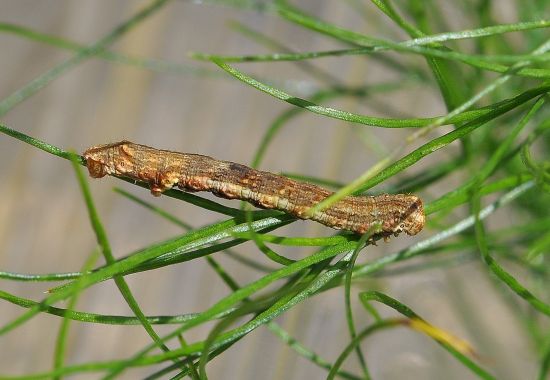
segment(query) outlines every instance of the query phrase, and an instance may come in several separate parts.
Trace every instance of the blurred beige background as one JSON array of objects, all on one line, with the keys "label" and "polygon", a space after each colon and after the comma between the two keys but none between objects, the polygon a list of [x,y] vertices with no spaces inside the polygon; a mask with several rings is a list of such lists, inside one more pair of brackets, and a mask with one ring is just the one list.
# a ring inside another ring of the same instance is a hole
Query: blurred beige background
[{"label": "blurred beige background", "polygon": [[[250,54],[270,51],[228,27],[229,21],[237,21],[279,40],[297,51],[323,50],[344,46],[295,26],[269,14],[175,0],[118,41],[111,49],[128,55],[161,59],[216,71],[218,76],[158,73],[93,58],[78,66],[11,110],[1,121],[7,126],[60,147],[81,152],[90,145],[127,139],[156,147],[203,154],[247,164],[270,123],[289,106],[228,77],[212,64],[194,62],[185,55],[190,51],[230,54]],[[96,245],[85,206],[69,163],[0,134],[0,270],[27,273],[69,272],[78,270]],[[381,289],[408,305],[431,322],[473,343],[500,379],[514,379],[534,371],[530,349],[518,321],[506,318],[507,308],[477,262],[454,269],[447,268],[375,279],[359,285],[353,290]],[[368,147],[371,143],[388,150],[410,132],[363,127],[304,113],[285,126],[270,147],[261,169],[300,173],[348,182],[369,168],[381,155]],[[181,233],[180,229],[112,191],[116,185],[164,208],[197,227],[219,220],[224,217],[168,198],[152,199],[147,191],[111,178],[91,181],[92,192],[116,256],[121,255]],[[143,1],[29,0],[0,0],[0,20],[90,45],[148,2]],[[228,293],[228,289],[203,259],[126,277],[145,314],[155,315],[189,313],[204,310]],[[375,379],[428,378],[469,379],[473,376],[428,338],[404,329],[397,329],[376,334],[363,345]],[[211,379],[283,379],[325,378],[326,372],[296,354],[264,328],[256,330],[207,366]],[[343,289],[336,289],[304,303],[277,320],[302,343],[332,362],[349,341],[344,315]],[[13,332],[0,337],[0,375],[51,370],[53,350],[60,318],[41,314]],[[74,322],[71,326],[68,359],[71,364],[129,357],[151,340],[141,327],[95,325]],[[72,53],[8,34],[0,34],[0,98],[4,98],[42,73],[70,57]],[[413,83],[401,93],[380,94],[361,102],[350,98],[331,101],[330,105],[353,112],[381,116],[430,116],[446,112],[436,92],[431,87]],[[405,39],[379,14],[366,19],[348,1],[298,1],[294,3],[333,23],[376,36]],[[355,56],[313,62],[347,84],[376,84],[400,78],[377,62]],[[240,69],[259,78],[269,78],[296,95],[307,98],[320,84],[292,63],[239,64]],[[76,309],[109,314],[132,314],[112,282],[86,290]],[[22,283],[0,280],[0,289],[39,301],[52,283]],[[214,256],[227,266],[240,284],[247,284],[259,275],[219,253]],[[401,237],[367,250],[361,262],[396,250],[416,240]],[[314,223],[299,221],[280,233],[315,236],[332,232]],[[2,326],[21,314],[23,309],[1,301],[0,320]],[[354,295],[357,322],[361,327],[370,321]],[[204,339],[208,331],[201,327],[184,336],[190,342]],[[275,248],[281,253],[300,259],[313,251]],[[250,243],[237,248],[243,254],[259,258],[262,254]],[[153,369],[127,371],[122,378],[143,378]],[[473,27],[461,23],[459,10],[450,7],[457,28]],[[428,201],[444,193],[451,184],[443,184],[436,194],[423,194]],[[473,296],[480,292],[495,293],[479,305]],[[351,355],[344,368],[358,369],[356,357]],[[429,159],[440,160],[452,153],[448,148]],[[422,169],[418,164],[406,173],[411,176]],[[428,237],[434,231],[426,230],[417,239]],[[99,378],[96,373],[75,378]],[[160,334],[170,330],[156,326]],[[394,314],[382,307],[384,315]],[[467,309],[475,315],[460,314]]]}]

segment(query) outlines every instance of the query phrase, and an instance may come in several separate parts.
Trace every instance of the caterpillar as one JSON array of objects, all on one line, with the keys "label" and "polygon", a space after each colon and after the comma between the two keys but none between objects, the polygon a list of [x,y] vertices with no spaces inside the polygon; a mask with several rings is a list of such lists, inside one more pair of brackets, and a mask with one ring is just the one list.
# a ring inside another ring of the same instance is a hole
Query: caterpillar
[{"label": "caterpillar", "polygon": [[90,147],[83,154],[90,176],[94,178],[100,178],[106,175],[115,175],[148,183],[152,194],[159,197],[163,191],[176,187],[188,192],[207,191],[223,198],[244,200],[260,208],[280,210],[301,219],[310,219],[336,229],[348,230],[360,234],[366,233],[375,223],[380,224],[380,231],[376,234],[385,238],[404,232],[409,235],[415,235],[423,229],[425,222],[422,199],[412,194],[385,194],[374,196],[348,196],[321,210],[309,213],[310,209],[333,193],[316,185],[291,179],[287,177],[263,171],[256,170],[234,162],[217,160],[209,156],[161,150],[127,141]]}]

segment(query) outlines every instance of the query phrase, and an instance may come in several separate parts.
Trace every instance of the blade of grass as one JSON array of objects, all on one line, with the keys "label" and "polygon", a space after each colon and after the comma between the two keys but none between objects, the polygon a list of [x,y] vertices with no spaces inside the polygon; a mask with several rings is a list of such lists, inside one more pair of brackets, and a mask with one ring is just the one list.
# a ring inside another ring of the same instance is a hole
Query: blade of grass
[{"label": "blade of grass", "polygon": [[[182,246],[188,243],[188,248],[192,249],[203,244],[208,244],[213,240],[226,238],[230,236],[230,232],[226,230],[228,228],[237,231],[246,231],[247,225],[236,225],[235,220],[229,220],[216,226],[196,231],[185,236],[174,239],[158,244],[137,252],[130,256],[98,270],[94,272],[83,274],[81,282],[81,287],[86,288],[96,283],[104,281],[111,278],[115,275],[126,273],[138,265],[150,260],[168,253],[172,253],[185,250]],[[69,297],[75,293],[74,282],[59,288],[55,293],[47,297],[36,307],[31,308],[30,310],[6,325],[0,327],[0,335],[5,333],[20,325],[37,314],[44,308],[54,303]],[[254,222],[254,227],[262,229],[274,224],[277,225],[282,220],[275,218],[269,218]]]},{"label": "blade of grass", "polygon": [[363,330],[349,343],[337,359],[331,369],[327,377],[327,380],[331,380],[334,379],[336,374],[349,354],[358,346],[361,341],[369,335],[379,330],[383,329],[397,326],[403,323],[403,319],[388,319],[376,322]]},{"label": "blade of grass", "polygon": [[[463,103],[466,96],[464,86],[458,82],[457,78],[463,76],[457,75],[459,67],[451,67],[452,62],[448,62],[439,58],[428,56],[426,59],[434,77],[445,102],[448,111],[455,110]],[[381,0],[372,0],[372,2],[400,27],[408,33],[408,35],[414,38],[425,37],[424,33],[404,20],[393,7],[389,1]],[[432,41],[429,46],[443,51],[447,50],[443,46]],[[468,140],[463,140],[463,145]],[[470,159],[468,154],[466,160]],[[467,148],[465,151],[468,152]]]},{"label": "blade of grass", "polygon": [[[47,143],[38,139],[32,137],[20,132],[7,127],[7,126],[0,124],[0,132],[17,139],[21,141],[44,151],[51,154],[65,159],[70,160],[70,153],[55,146]],[[85,165],[85,160],[81,157],[77,158],[79,164]]]},{"label": "blade of grass", "polygon": [[541,108],[545,101],[545,97],[541,97],[535,103],[521,119],[498,147],[487,162],[481,167],[472,178],[456,188],[456,189],[437,200],[436,202],[446,203],[451,198],[456,197],[460,194],[470,194],[471,189],[477,187],[491,175],[492,175],[499,165],[505,155],[509,150],[514,141],[518,136],[520,132],[524,129]]},{"label": "blade of grass", "polygon": [[[367,303],[371,301],[376,301],[384,304],[395,310],[408,318],[412,321],[420,321],[424,323],[428,323],[424,319],[417,314],[410,308],[402,303],[393,298],[388,296],[383,293],[375,291],[370,291],[359,294],[363,303]],[[450,341],[438,339],[435,335],[426,334],[433,339],[446,350],[454,356],[458,360],[468,367],[471,371],[481,378],[486,379],[495,379],[492,375],[480,367],[464,354],[470,350],[461,350],[459,346],[451,344]]]},{"label": "blade of grass", "polygon": [[490,254],[487,243],[485,229],[480,217],[480,199],[478,194],[474,193],[474,198],[472,204],[475,223],[475,230],[476,238],[481,256],[488,269],[495,275],[516,294],[525,300],[534,308],[547,316],[550,316],[550,305],[546,304],[533,294],[509,273],[501,267],[495,259]]},{"label": "blade of grass", "polygon": [[[280,50],[285,52],[292,53],[292,50],[273,38],[259,31],[254,30],[243,24],[238,22],[230,22],[230,27],[235,30],[254,41],[274,50]],[[298,61],[296,64],[302,71],[334,88],[339,88],[343,87],[340,80],[331,73],[316,66],[306,61]],[[195,57],[195,53],[191,52],[187,54],[191,57]]]},{"label": "blade of grass", "polygon": [[427,118],[403,119],[383,118],[361,115],[328,107],[321,106],[310,101],[293,96],[281,90],[258,81],[220,60],[212,59],[211,61],[217,65],[222,69],[240,81],[285,102],[323,116],[327,116],[332,118],[360,124],[385,128],[416,128],[428,126],[440,120],[444,119],[446,124],[453,124],[467,122],[471,122],[477,119],[481,119],[485,116],[507,112],[514,103],[521,100],[525,101],[547,92],[550,86],[544,86],[519,95],[514,98],[503,101],[487,107],[483,107],[475,110],[465,111],[448,118],[442,116]]},{"label": "blade of grass", "polygon": [[[49,306],[43,308],[43,312],[53,315],[81,322],[114,325],[137,325],[141,324],[140,320],[136,317],[129,316],[111,315],[83,312]],[[170,316],[166,315],[160,316],[146,316],[147,319],[150,324],[178,324],[196,317],[196,313],[185,314]],[[0,290],[0,299],[25,308],[31,308],[40,306],[38,302],[16,296]]]},{"label": "blade of grass", "polygon": [[[229,304],[234,304],[239,301],[245,299],[258,290],[277,280],[288,276],[319,263],[332,258],[337,255],[346,252],[351,252],[357,244],[354,242],[349,244],[325,248],[314,254],[267,275],[227,296],[205,311],[195,320],[183,325],[164,337],[164,339],[169,339],[187,330],[203,321],[210,320],[212,315],[219,309],[223,309]],[[253,320],[230,332],[221,335],[211,344],[212,349],[215,349],[232,339],[237,339],[281,314],[296,304],[307,298],[316,292],[343,270],[340,268],[335,268],[324,273],[307,288],[289,300],[280,300]],[[151,350],[152,346],[149,346],[134,356],[130,361],[137,360]],[[201,352],[204,352],[202,343],[198,343],[189,347]]]},{"label": "blade of grass", "polygon": [[[76,154],[71,161],[73,165],[78,181],[88,212],[90,221],[96,236],[101,251],[108,265],[115,263],[116,261],[112,253],[109,241],[105,230],[101,222],[93,201],[89,187],[83,173],[78,164]],[[145,330],[160,349],[166,352],[170,351],[168,347],[162,342],[142,311],[123,277],[119,275],[114,275],[113,279],[130,308],[139,320]],[[81,285],[85,277],[81,277],[72,285],[72,290],[75,292],[82,290]]]},{"label": "blade of grass", "polygon": [[[188,74],[200,76],[219,77],[219,73],[215,71],[194,66],[154,59],[130,56],[107,50],[98,52],[96,57],[113,62],[145,69],[155,72],[173,74]],[[22,26],[10,23],[0,22],[0,32],[12,34],[29,40],[38,42],[62,49],[77,52],[82,51],[88,47],[68,39],[44,33]]]},{"label": "blade of grass", "polygon": [[[285,1],[278,0],[278,14],[287,20],[301,26],[329,36],[341,41],[368,48],[376,48],[380,50],[384,50],[389,48],[399,51],[415,53],[438,58],[456,59],[478,68],[493,71],[500,73],[505,73],[509,70],[508,66],[491,63],[487,64],[481,61],[475,59],[471,59],[470,55],[465,55],[451,51],[443,51],[435,49],[431,49],[420,46],[407,46],[402,43],[395,43],[369,37],[328,23],[312,17],[297,8],[291,6]],[[548,78],[550,73],[547,69],[538,69],[522,68],[515,74],[523,76],[528,76],[536,78]]]},{"label": "blade of grass", "polygon": [[[189,53],[189,56],[194,59],[204,61],[211,61],[215,60],[230,63],[265,62],[296,62],[303,63],[313,59],[330,58],[345,56],[363,56],[386,50],[373,47],[364,47],[362,48],[339,49],[316,51],[309,51],[297,53],[275,53],[247,55],[222,55],[193,52]],[[456,59],[463,61],[468,61],[475,60],[484,64],[482,65],[489,65],[493,63],[508,63],[513,64],[528,60],[533,63],[545,63],[550,61],[550,54],[546,53],[540,54],[535,56],[531,54],[499,55],[486,56],[488,55],[465,54],[454,52],[448,52],[423,48],[410,48],[408,49],[399,49],[408,52],[413,52],[441,58]],[[540,75],[537,77],[548,79],[550,72],[542,72],[546,75]],[[509,67],[506,71],[494,70],[502,74],[510,71]],[[522,68],[513,74],[521,73]]]},{"label": "blade of grass", "polygon": [[[381,226],[380,223],[375,223],[366,233],[362,235],[358,242],[356,247],[351,256],[346,271],[344,283],[344,293],[346,317],[349,333],[352,340],[356,338],[357,334],[354,321],[351,302],[351,285],[354,266],[358,256],[368,239],[381,230]],[[366,365],[365,356],[358,344],[355,349],[365,379],[371,379],[367,364]]]},{"label": "blade of grass", "polygon": [[[69,328],[71,319],[64,315],[57,335],[54,353],[54,358],[53,369],[57,370],[63,367],[65,359],[66,350]],[[91,269],[95,264],[100,253],[99,250],[94,250],[89,256],[82,267],[81,272],[85,272]],[[66,311],[72,312],[77,303],[80,289],[78,287],[79,283],[77,279],[76,288],[76,292],[69,302]],[[60,377],[53,378],[56,380],[60,379]]]},{"label": "blade of grass", "polygon": [[[254,302],[247,297],[241,306],[231,315],[217,323],[215,327],[211,329],[205,342],[200,356],[199,365],[202,380],[206,378],[206,364],[212,357],[211,353],[215,351],[213,347],[214,344],[226,328],[233,324],[239,317],[249,314],[253,308]],[[285,303],[292,299],[297,293],[316,279],[319,274],[328,264],[328,260],[309,272],[295,278],[295,281],[289,281],[276,291],[277,295],[275,303],[271,301],[269,307],[272,308],[276,305],[280,305]],[[234,344],[253,329],[247,329],[246,333],[239,336],[233,334],[230,338],[226,338],[222,344],[218,342],[217,345]],[[236,287],[234,291],[239,290]]]},{"label": "blade of grass", "polygon": [[259,250],[261,252],[270,260],[280,265],[288,265],[295,262],[295,260],[289,259],[279,254],[270,248],[259,238],[257,233],[253,230],[252,225],[253,219],[252,215],[252,211],[250,205],[244,202],[241,202],[243,211],[245,212],[246,217],[246,221],[249,226],[249,230],[248,234],[253,239],[251,239]]},{"label": "blade of grass", "polygon": [[0,101],[0,116],[4,115],[19,103],[28,98],[65,73],[87,59],[98,54],[134,27],[140,24],[141,21],[149,17],[155,12],[162,8],[169,0],[154,0],[126,21],[122,23],[105,36],[95,43],[83,49],[79,50],[77,54],[42,74],[30,82],[7,97]]},{"label": "blade of grass", "polygon": [[537,380],[542,380],[547,379],[548,375],[550,371],[550,342],[546,347],[545,352],[544,350],[543,354],[538,375]]},{"label": "blade of grass", "polygon": [[[114,191],[120,194],[134,202],[152,211],[162,217],[188,231],[193,230],[192,226],[177,218],[173,215],[160,208],[153,205],[149,202],[147,202],[127,192],[120,188],[114,188]],[[267,272],[274,270],[274,268],[266,266],[252,259],[239,255],[238,253],[228,249],[224,251],[228,256],[243,264],[247,265],[251,268]],[[210,257],[206,257],[208,261]]]}]

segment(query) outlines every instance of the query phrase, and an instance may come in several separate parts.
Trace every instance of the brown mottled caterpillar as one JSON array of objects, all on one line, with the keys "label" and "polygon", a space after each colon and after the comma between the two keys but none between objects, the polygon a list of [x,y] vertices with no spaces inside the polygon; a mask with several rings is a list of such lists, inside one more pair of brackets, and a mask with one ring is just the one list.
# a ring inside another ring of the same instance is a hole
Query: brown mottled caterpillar
[{"label": "brown mottled caterpillar", "polygon": [[411,236],[421,231],[425,223],[425,218],[422,201],[416,195],[404,194],[369,196],[348,196],[326,208],[308,215],[308,210],[332,194],[332,192],[312,184],[296,181],[286,177],[263,171],[259,171],[237,163],[217,160],[208,156],[175,152],[157,149],[127,141],[117,143],[95,146],[88,149],[83,153],[91,177],[98,178],[108,175],[116,175],[149,183],[152,195],[158,196],[164,191],[176,186],[185,191],[208,191],[223,198],[244,200],[262,208],[280,210],[302,219],[311,219],[333,228],[349,230],[360,234],[364,233],[376,223],[380,223],[381,231],[378,235],[386,237],[404,232]]}]

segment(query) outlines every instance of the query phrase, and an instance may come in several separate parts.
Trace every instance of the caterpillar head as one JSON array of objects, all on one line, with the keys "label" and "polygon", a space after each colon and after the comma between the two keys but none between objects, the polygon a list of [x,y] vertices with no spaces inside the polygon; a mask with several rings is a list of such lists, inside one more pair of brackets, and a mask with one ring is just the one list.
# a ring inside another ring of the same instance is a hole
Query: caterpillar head
[{"label": "caterpillar head", "polygon": [[117,143],[107,144],[90,147],[83,153],[90,176],[94,178],[100,178],[106,175],[119,175],[123,176],[134,171],[134,166],[133,162],[134,150],[132,147],[133,144],[127,141],[123,141]]}]

